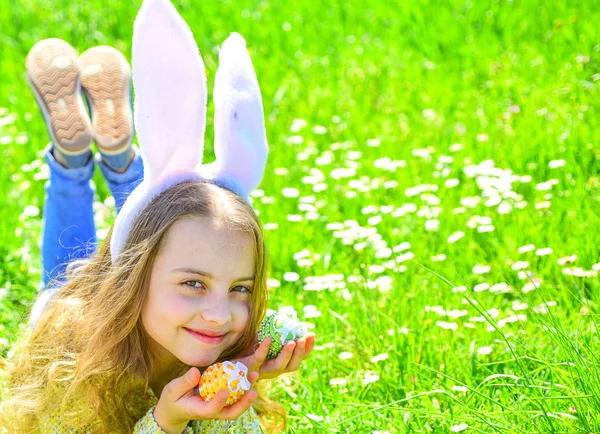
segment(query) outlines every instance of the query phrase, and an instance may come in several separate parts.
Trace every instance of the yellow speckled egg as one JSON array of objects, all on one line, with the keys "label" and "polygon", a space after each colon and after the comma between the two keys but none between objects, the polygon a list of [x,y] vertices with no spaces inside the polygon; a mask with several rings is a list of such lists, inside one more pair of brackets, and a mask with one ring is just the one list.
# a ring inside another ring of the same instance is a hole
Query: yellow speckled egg
[{"label": "yellow speckled egg", "polygon": [[225,362],[214,364],[208,367],[201,377],[199,384],[199,395],[206,401],[210,401],[216,394],[222,390],[229,390],[230,394],[225,405],[230,406],[240,399],[251,387],[251,385],[247,377],[248,373],[248,368],[240,362],[225,361]]}]

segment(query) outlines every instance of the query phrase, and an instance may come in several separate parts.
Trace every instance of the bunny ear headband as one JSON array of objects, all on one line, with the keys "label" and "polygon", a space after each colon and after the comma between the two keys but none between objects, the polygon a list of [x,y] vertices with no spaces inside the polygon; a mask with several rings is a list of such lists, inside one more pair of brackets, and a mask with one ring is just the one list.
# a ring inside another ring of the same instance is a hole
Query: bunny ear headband
[{"label": "bunny ear headband", "polygon": [[126,240],[133,223],[145,206],[161,193],[178,183],[190,180],[200,180],[210,182],[231,190],[249,202],[249,195],[260,183],[265,167],[268,151],[260,89],[244,39],[237,33],[232,33],[224,42],[219,54],[219,64],[215,79],[214,92],[215,118],[214,149],[217,161],[202,165],[207,97],[207,88],[204,64],[190,29],[169,0],[144,0],[134,24],[132,55],[133,82],[136,95],[134,106],[134,119],[144,167],[144,179],[129,196],[115,221],[111,242],[111,257],[114,264]]}]

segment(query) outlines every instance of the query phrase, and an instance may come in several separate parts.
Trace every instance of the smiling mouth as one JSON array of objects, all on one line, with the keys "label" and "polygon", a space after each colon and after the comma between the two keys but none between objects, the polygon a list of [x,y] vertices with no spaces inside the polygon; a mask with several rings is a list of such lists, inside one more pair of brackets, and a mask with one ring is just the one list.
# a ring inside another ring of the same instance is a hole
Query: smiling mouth
[{"label": "smiling mouth", "polygon": [[221,343],[224,339],[226,335],[227,334],[217,335],[212,335],[205,334],[191,330],[191,329],[184,328],[191,336],[206,344],[217,344]]}]

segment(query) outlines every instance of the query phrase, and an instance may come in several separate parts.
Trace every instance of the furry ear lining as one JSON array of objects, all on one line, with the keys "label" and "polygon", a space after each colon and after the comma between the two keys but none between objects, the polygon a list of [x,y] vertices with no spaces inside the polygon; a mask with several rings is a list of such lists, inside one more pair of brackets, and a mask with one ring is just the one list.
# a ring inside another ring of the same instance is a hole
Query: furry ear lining
[{"label": "furry ear lining", "polygon": [[133,80],[135,92],[134,117],[137,134],[141,147],[145,170],[145,180],[153,182],[172,173],[193,170],[201,165],[204,141],[207,95],[205,67],[192,34],[187,24],[168,0],[144,0],[134,24],[132,55]]},{"label": "furry ear lining", "polygon": [[208,165],[202,165],[207,95],[204,65],[190,29],[168,0],[144,0],[134,25],[132,62],[135,95],[134,118],[144,164],[144,181],[132,192],[115,220],[111,241],[112,263],[116,262],[135,220],[152,199],[175,184],[186,180],[209,181],[233,191],[249,202],[249,195],[260,183],[265,167],[268,151],[260,89],[243,36],[233,32],[224,43],[219,56],[219,66],[215,80],[215,147],[216,161]]},{"label": "furry ear lining", "polygon": [[235,191],[245,197],[259,185],[262,178],[268,153],[268,146],[265,129],[261,93],[252,63],[244,38],[239,33],[232,33],[224,42],[219,55],[219,64],[215,79],[214,97],[215,113],[215,149],[216,161],[201,168],[202,174],[212,179],[221,179],[245,191]]}]

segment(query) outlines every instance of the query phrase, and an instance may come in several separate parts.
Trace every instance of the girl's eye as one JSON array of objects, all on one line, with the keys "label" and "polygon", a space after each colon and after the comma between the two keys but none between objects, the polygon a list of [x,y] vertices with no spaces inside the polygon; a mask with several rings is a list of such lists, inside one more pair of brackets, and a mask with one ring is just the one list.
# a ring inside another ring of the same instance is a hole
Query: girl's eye
[{"label": "girl's eye", "polygon": [[191,280],[183,282],[183,285],[186,286],[193,288],[200,288],[204,287],[204,284],[202,282],[195,280]]},{"label": "girl's eye", "polygon": [[250,288],[246,286],[241,286],[241,285],[233,288],[232,291],[249,294],[252,292]]}]

